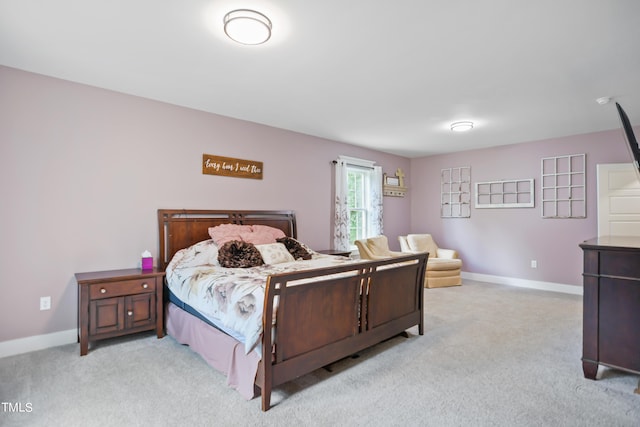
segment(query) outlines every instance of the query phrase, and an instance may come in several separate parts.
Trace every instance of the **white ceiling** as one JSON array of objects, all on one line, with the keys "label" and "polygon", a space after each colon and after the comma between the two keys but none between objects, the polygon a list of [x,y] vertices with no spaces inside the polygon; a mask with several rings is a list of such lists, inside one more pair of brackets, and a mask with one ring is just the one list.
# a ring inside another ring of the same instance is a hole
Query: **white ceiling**
[{"label": "white ceiling", "polygon": [[[634,125],[640,124],[640,0],[251,0],[243,1],[225,0],[0,0],[0,64],[7,66],[223,115],[371,148],[408,157],[414,157],[620,128],[613,104],[600,106],[595,98],[610,96],[624,107]],[[236,8],[252,8],[267,14],[273,22],[273,36],[266,45],[242,46],[224,37],[222,22],[224,14]],[[467,119],[476,122],[473,132],[451,133],[449,123]]]}]

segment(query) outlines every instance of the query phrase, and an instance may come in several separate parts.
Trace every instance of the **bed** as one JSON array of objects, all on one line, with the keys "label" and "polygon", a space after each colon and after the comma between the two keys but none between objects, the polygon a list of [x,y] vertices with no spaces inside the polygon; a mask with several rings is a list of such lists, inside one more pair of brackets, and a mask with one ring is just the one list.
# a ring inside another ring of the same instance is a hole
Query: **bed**
[{"label": "bed", "polygon": [[[260,329],[256,344],[249,345],[222,328],[214,326],[212,319],[169,289],[165,313],[166,333],[202,356],[207,363],[227,376],[227,383],[247,399],[252,399],[259,388],[262,411],[270,409],[272,388],[370,347],[417,325],[419,336],[424,334],[423,283],[428,254],[422,253],[375,261],[354,261],[347,258],[320,254],[310,250],[313,260],[286,263],[290,267],[273,270],[271,265],[260,267],[266,272],[261,286],[253,287],[262,292],[258,322]],[[168,272],[175,260],[194,247],[210,239],[209,228],[227,224],[266,226],[279,230],[288,237],[297,239],[296,217],[294,211],[251,211],[160,209],[158,213],[159,235],[159,268]],[[256,269],[248,268],[246,274]]]}]

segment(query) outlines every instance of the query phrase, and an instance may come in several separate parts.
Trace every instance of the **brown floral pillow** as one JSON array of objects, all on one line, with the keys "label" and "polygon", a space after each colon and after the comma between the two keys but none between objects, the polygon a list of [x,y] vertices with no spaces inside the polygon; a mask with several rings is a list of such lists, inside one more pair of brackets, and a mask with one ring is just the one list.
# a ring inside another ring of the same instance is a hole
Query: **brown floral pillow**
[{"label": "brown floral pillow", "polygon": [[245,268],[259,266],[265,264],[260,253],[257,249],[254,244],[237,240],[233,240],[223,244],[218,251],[218,261],[222,267],[231,268]]},{"label": "brown floral pillow", "polygon": [[291,254],[295,260],[301,259],[304,260],[308,260],[312,258],[312,255],[296,240],[292,238],[288,237],[285,237],[276,239],[278,243],[283,243],[287,249]]}]

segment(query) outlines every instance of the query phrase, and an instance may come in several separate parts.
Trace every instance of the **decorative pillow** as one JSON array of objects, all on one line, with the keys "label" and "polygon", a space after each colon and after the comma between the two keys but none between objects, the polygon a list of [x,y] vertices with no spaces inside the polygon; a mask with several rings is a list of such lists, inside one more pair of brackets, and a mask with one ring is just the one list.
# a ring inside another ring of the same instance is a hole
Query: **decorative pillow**
[{"label": "decorative pillow", "polygon": [[250,225],[228,224],[222,224],[217,226],[208,228],[209,234],[218,246],[218,247],[222,247],[225,243],[234,240],[242,240],[240,234],[246,232],[251,232],[252,230]]},{"label": "decorative pillow", "polygon": [[277,242],[282,243],[293,257],[296,260],[300,259],[305,260],[311,259],[312,255],[296,240],[292,238],[288,237],[277,238]]},{"label": "decorative pillow", "polygon": [[276,240],[270,232],[262,230],[259,231],[243,232],[239,234],[243,241],[257,245],[276,243]]},{"label": "decorative pillow", "polygon": [[286,234],[280,229],[274,227],[263,225],[252,225],[252,231],[255,232],[264,233],[268,233],[272,235],[273,239],[273,243],[275,243],[278,238],[281,238],[286,237]]},{"label": "decorative pillow", "polygon": [[222,267],[231,268],[245,268],[259,266],[265,264],[258,249],[253,244],[237,240],[233,240],[225,243],[218,249],[218,261]]},{"label": "decorative pillow", "polygon": [[263,259],[265,264],[275,264],[287,262],[295,261],[295,259],[290,253],[285,246],[281,243],[274,243],[270,244],[256,245],[256,247]]}]

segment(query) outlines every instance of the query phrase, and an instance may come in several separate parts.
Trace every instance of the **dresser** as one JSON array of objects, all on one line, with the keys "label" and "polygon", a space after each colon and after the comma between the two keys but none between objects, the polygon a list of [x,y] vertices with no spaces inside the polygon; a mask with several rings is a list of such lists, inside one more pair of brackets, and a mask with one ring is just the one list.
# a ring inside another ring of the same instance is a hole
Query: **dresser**
[{"label": "dresser", "polygon": [[74,274],[78,285],[78,337],[80,345],[80,356],[87,355],[90,342],[155,329],[158,338],[162,338],[164,334],[163,309],[163,283],[164,273],[156,270],[124,269],[81,273]]},{"label": "dresser", "polygon": [[584,377],[592,379],[596,379],[599,364],[640,374],[640,237],[614,236],[602,236],[584,242],[579,245],[583,250],[584,260],[583,282],[584,286],[583,309],[583,345],[582,362]]}]

